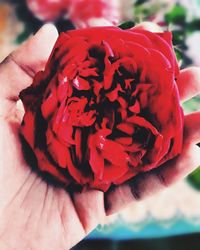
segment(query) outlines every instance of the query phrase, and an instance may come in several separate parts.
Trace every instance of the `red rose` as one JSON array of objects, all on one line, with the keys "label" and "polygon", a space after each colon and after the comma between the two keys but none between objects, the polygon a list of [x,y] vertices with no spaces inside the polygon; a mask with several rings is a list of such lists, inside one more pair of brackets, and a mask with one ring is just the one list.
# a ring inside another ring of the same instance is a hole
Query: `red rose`
[{"label": "red rose", "polygon": [[73,0],[59,0],[55,1],[49,0],[26,0],[27,5],[28,7],[35,16],[40,19],[46,21],[51,21],[56,19],[64,15],[66,15],[66,13],[70,5],[70,2]]},{"label": "red rose", "polygon": [[104,0],[76,0],[72,2],[71,8],[68,15],[69,17],[75,25],[76,27],[83,28],[94,26],[100,22],[106,25],[110,24],[116,25],[120,22],[122,9],[121,11],[120,8],[119,0],[108,0],[110,1]]},{"label": "red rose", "polygon": [[176,81],[179,71],[172,47],[170,32],[160,33],[152,33],[148,31],[133,29],[124,31],[116,27],[99,27],[72,31],[62,33],[58,39],[44,71],[36,74],[33,84],[28,88],[21,92],[20,96],[25,108],[25,114],[22,125],[21,132],[25,139],[32,149],[38,161],[38,168],[42,171],[49,173],[65,184],[76,184],[106,191],[113,184],[120,184],[141,172],[148,171],[157,167],[168,160],[176,156],[182,151],[183,115],[179,102],[179,95],[177,89]]},{"label": "red rose", "polygon": [[118,0],[109,0],[111,1],[103,0],[61,0],[54,1],[50,0],[26,0],[28,7],[35,16],[40,19],[44,21],[53,21],[62,17],[68,18],[72,20],[73,24],[77,27],[82,28],[93,26],[100,22],[103,24],[112,24],[117,25],[120,21],[120,8]]}]

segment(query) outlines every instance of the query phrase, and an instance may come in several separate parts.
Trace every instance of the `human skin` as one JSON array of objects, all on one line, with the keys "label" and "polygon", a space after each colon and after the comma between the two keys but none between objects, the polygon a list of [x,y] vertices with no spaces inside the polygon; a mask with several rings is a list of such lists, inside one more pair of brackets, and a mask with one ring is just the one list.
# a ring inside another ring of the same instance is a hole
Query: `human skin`
[{"label": "human skin", "polygon": [[[36,72],[43,69],[58,35],[54,26],[47,24],[37,34],[24,44],[16,51],[9,55],[0,65],[0,178],[0,249],[7,250],[65,250],[70,248],[76,244],[81,240],[92,230],[105,219],[106,216],[119,211],[130,203],[141,201],[148,196],[153,194],[166,188],[185,176],[200,165],[200,150],[196,145],[200,140],[200,112],[196,112],[185,116],[184,139],[182,154],[169,162],[160,168],[139,176],[128,182],[113,189],[109,192],[105,193],[97,190],[87,190],[81,193],[77,192],[70,194],[63,189],[52,186],[45,182],[31,170],[24,160],[19,137],[19,131],[20,125],[23,115],[23,110],[18,101],[19,92],[30,85]],[[177,81],[182,101],[186,100],[200,92],[200,69],[193,67],[182,71]],[[140,25],[140,28],[150,29],[150,26]]]}]

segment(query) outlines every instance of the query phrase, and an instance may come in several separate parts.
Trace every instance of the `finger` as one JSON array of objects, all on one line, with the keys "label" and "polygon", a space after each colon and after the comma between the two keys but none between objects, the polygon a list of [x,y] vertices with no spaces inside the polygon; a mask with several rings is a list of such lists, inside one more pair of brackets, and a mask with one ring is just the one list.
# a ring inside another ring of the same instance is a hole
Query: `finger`
[{"label": "finger", "polygon": [[106,214],[110,215],[119,211],[124,208],[131,203],[141,201],[147,197],[155,194],[159,192],[168,187],[180,179],[184,178],[186,176],[196,168],[200,165],[200,148],[195,145],[190,145],[185,152],[178,157],[179,158],[174,159],[163,166],[157,169],[150,172],[141,174],[128,183],[119,186],[110,191],[105,197],[106,209]]},{"label": "finger", "polygon": [[[198,94],[200,94],[200,68],[196,67],[191,67],[180,71],[180,75],[178,76],[177,83],[181,100],[181,101],[185,101],[197,95]],[[156,24],[152,22],[142,22],[134,27],[133,29],[140,29],[147,30],[153,32],[163,32],[162,28]]]},{"label": "finger", "polygon": [[104,199],[104,195],[103,192],[95,190],[87,190],[80,193],[77,192],[73,194],[72,201],[73,199],[74,207],[75,207],[80,220],[86,233],[87,234],[97,226],[105,217]]},{"label": "finger", "polygon": [[58,36],[58,33],[54,25],[48,24],[42,27],[35,35],[26,42],[18,49],[10,54],[0,65],[0,83],[1,91],[0,96],[8,99],[13,100],[17,99],[20,91],[30,85],[35,74],[37,72],[44,69],[45,64],[49,56],[55,42]]},{"label": "finger", "polygon": [[107,209],[106,213],[111,214],[116,212],[126,206],[131,202],[141,200],[148,196],[158,192],[162,190],[170,185],[174,183],[178,180],[186,176],[196,168],[200,165],[200,148],[194,144],[200,142],[200,111],[185,116],[185,123],[184,136],[183,149],[181,155],[170,161],[165,164],[157,169],[146,173],[141,174],[129,182],[119,186],[107,193],[105,197],[105,201]]},{"label": "finger", "polygon": [[200,94],[200,68],[196,67],[191,67],[181,71],[179,76],[177,80],[178,87],[180,95],[181,100],[184,101],[185,101],[197,95],[198,94]]},{"label": "finger", "polygon": [[185,139],[184,140],[184,144],[188,145],[189,144],[195,144],[200,143],[200,111],[196,111],[198,112],[195,112],[185,116],[185,124],[184,135]]},{"label": "finger", "polygon": [[138,29],[147,30],[153,32],[163,32],[162,28],[158,25],[156,23],[150,22],[142,22],[140,23],[133,27],[135,28],[132,29]]},{"label": "finger", "polygon": [[[87,26],[91,27],[102,26],[114,26],[113,23],[112,23],[108,20],[104,18],[92,18],[88,20],[88,24],[84,24],[86,25],[87,28]],[[78,26],[76,27],[80,26],[79,28],[83,28],[82,26],[84,26],[83,22],[80,22],[78,25],[78,22],[76,26]]]}]

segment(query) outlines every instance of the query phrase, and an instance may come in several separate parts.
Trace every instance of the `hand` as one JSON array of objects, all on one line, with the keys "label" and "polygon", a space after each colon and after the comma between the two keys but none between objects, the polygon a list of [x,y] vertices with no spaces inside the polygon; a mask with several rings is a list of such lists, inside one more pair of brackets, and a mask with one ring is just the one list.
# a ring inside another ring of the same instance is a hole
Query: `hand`
[{"label": "hand", "polygon": [[[107,193],[105,198],[106,210],[106,214],[109,215],[114,213],[125,207],[130,203],[141,201],[147,197],[161,191],[170,186],[177,181],[185,177],[197,167],[200,165],[200,148],[196,144],[200,142],[200,111],[185,115],[184,124],[184,128],[183,149],[181,155],[166,163],[162,166],[147,173],[141,174],[134,178],[130,181],[111,190]],[[183,102],[195,96],[200,93],[200,68],[195,67],[191,67],[181,71],[178,79],[177,80],[181,101]],[[150,22],[143,22],[136,26],[137,29],[145,29],[154,32],[162,32],[161,28],[155,24]]]},{"label": "hand", "polygon": [[22,250],[64,250],[68,249],[77,243],[82,239],[101,222],[105,215],[104,204],[104,196],[102,192],[94,190],[89,190],[83,193],[75,193],[71,196],[63,190],[50,186],[34,173],[30,169],[26,164],[23,157],[19,136],[19,129],[23,113],[18,102],[18,95],[20,91],[30,85],[33,77],[36,72],[43,69],[49,55],[56,40],[58,35],[56,29],[51,25],[46,25],[33,37],[16,51],[9,55],[0,65],[0,137],[0,249],[9,250],[13,249]]},{"label": "hand", "polygon": [[[75,193],[71,195],[61,189],[51,186],[44,182],[34,173],[30,169],[25,163],[18,134],[23,112],[18,104],[18,95],[21,90],[30,85],[35,72],[43,69],[53,45],[57,37],[57,32],[52,25],[47,25],[40,30],[37,34],[16,51],[11,54],[0,66],[0,82],[1,86],[0,101],[0,190],[1,197],[0,200],[0,244],[1,248],[6,250],[15,249],[26,250],[24,249],[61,250],[68,249],[77,243],[82,239],[103,220],[106,215],[118,211],[127,204],[135,199],[138,200],[174,182],[187,174],[200,164],[199,149],[194,144],[198,142],[200,135],[198,128],[200,124],[199,113],[186,116],[184,149],[182,155],[173,160],[158,171],[153,171],[135,179],[127,184],[121,185],[105,195],[101,192],[96,190],[89,190],[82,193]],[[179,81],[182,99],[195,94],[200,90],[200,71],[195,68],[181,72]],[[188,89],[189,83],[194,83]],[[106,209],[105,211],[104,200],[106,201]],[[189,78],[185,82],[185,77]]]}]

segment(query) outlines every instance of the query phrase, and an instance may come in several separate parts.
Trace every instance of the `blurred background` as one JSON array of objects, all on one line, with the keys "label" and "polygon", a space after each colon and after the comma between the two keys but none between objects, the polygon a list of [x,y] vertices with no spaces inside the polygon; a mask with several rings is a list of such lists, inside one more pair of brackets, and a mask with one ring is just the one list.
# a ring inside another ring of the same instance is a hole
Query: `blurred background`
[{"label": "blurred background", "polygon": [[[174,47],[181,68],[193,65],[200,66],[200,0],[108,0],[4,0],[0,0],[0,61],[2,61],[12,50],[16,48],[24,41],[33,34],[46,22],[54,22],[60,32],[71,29],[81,28],[99,25],[114,25],[119,26],[123,29],[129,28],[142,21],[152,21],[162,26],[164,30],[169,30],[173,32],[173,39]],[[130,249],[143,250],[153,249],[157,250],[180,250],[189,249],[191,250],[200,249],[200,167],[196,171],[189,175],[186,179],[179,182],[164,191],[141,202],[135,203],[117,215],[111,216],[89,235],[88,238],[75,247],[74,250],[88,249],[115,249],[126,250]],[[184,112],[187,113],[200,109],[200,95],[183,104]]]}]

